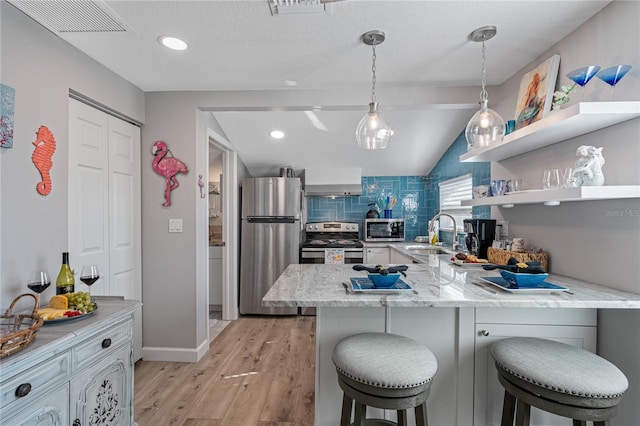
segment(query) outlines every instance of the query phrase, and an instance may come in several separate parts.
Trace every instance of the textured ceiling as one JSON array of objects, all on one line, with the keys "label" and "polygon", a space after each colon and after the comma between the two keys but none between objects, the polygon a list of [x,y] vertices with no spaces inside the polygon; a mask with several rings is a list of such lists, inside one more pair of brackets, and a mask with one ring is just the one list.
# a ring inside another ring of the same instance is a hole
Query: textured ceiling
[{"label": "textured ceiling", "polygon": [[[381,1],[348,0],[329,3],[331,13],[272,15],[268,0],[202,1],[107,1],[96,3],[125,28],[125,32],[64,32],[57,35],[145,91],[333,91],[363,94],[363,98],[352,96],[337,109],[337,104],[314,105],[327,130],[319,130],[302,111],[279,112],[251,111],[255,105],[244,105],[246,112],[212,112],[254,176],[276,173],[280,165],[292,165],[296,169],[334,165],[362,167],[365,174],[406,175],[427,173],[472,115],[474,107],[469,98],[460,107],[433,111],[406,110],[407,100],[386,94],[398,89],[439,87],[451,90],[478,85],[480,72],[480,45],[467,40],[470,31],[484,25],[497,25],[499,34],[487,43],[488,85],[499,85],[602,9],[610,1]],[[371,48],[361,42],[360,36],[373,28],[386,32],[386,41],[377,48],[377,83],[379,100],[395,133],[388,149],[380,152],[363,152],[355,148],[355,127],[366,110],[371,82]],[[190,44],[186,51],[174,52],[161,47],[157,40],[160,35],[175,35]],[[276,121],[288,133],[286,140],[277,145],[264,138]],[[298,105],[310,109],[311,99]]]}]

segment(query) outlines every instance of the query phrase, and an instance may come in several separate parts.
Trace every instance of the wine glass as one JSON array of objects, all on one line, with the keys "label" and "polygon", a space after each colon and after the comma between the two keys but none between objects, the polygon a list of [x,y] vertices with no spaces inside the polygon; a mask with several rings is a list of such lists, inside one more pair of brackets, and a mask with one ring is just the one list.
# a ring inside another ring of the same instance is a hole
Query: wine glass
[{"label": "wine glass", "polygon": [[613,101],[614,91],[615,85],[623,78],[632,67],[631,65],[618,65],[599,71],[596,76],[603,81],[611,86],[611,98]]},{"label": "wine glass", "polygon": [[90,286],[94,284],[100,277],[99,273],[98,266],[94,264],[90,265],[83,265],[80,276],[80,280],[87,286],[90,294]]},{"label": "wine glass", "polygon": [[40,270],[35,270],[30,272],[28,280],[27,287],[39,295],[41,293],[50,286],[51,282],[49,275],[46,271]]},{"label": "wine glass", "polygon": [[581,87],[582,95],[582,99],[584,102],[584,87],[596,74],[600,70],[600,66],[593,65],[574,70],[568,73],[567,77],[573,81]]}]

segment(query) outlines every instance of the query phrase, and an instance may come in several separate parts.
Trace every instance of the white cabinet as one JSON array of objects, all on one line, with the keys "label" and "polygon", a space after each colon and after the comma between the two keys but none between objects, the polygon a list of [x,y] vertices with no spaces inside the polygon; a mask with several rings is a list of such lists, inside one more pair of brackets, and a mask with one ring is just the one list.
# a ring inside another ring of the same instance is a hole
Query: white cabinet
[{"label": "white cabinet", "polygon": [[393,264],[402,264],[409,265],[413,263],[417,263],[410,257],[403,254],[398,251],[391,248],[390,251],[390,263]]},{"label": "white cabinet", "polygon": [[364,261],[366,264],[385,265],[390,264],[390,249],[387,247],[365,247],[365,257]]},{"label": "white cabinet", "polygon": [[138,303],[131,301],[98,299],[99,310],[91,317],[66,324],[44,326],[38,333],[34,342],[22,351],[0,360],[0,424],[16,426],[89,425],[133,425],[133,314]]},{"label": "white cabinet", "polygon": [[223,246],[209,246],[209,305],[222,305],[222,297],[223,275],[222,271],[223,265]]},{"label": "white cabinet", "polygon": [[[490,347],[494,342],[509,337],[535,337],[553,340],[576,346],[595,353],[596,349],[596,311],[592,309],[522,309],[512,308],[488,309],[476,309],[474,379],[474,426],[499,425],[501,420],[504,391],[497,378],[497,373],[493,359],[490,354]],[[567,419],[531,407],[531,426],[544,426],[567,425]]]},{"label": "white cabinet", "polygon": [[75,375],[71,382],[70,393],[72,425],[117,425],[130,423],[132,415],[130,402],[132,398],[130,387],[133,373],[131,362],[132,347],[130,341],[112,350],[105,350],[100,354],[96,353],[96,359],[91,361],[91,369],[85,369],[83,373]]}]

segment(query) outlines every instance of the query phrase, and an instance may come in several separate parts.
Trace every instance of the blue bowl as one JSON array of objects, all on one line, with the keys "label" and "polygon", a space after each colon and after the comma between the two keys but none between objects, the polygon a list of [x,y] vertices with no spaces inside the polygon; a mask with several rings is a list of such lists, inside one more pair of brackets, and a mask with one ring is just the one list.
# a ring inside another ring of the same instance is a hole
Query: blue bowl
[{"label": "blue bowl", "polygon": [[373,273],[369,273],[368,277],[372,282],[376,288],[389,288],[393,286],[397,282],[400,277],[400,273],[390,273],[385,275]]},{"label": "blue bowl", "polygon": [[505,280],[511,284],[514,284],[521,288],[534,287],[538,286],[541,283],[548,277],[548,273],[540,273],[536,274],[532,273],[515,273],[510,271],[504,270],[500,270],[501,275]]}]

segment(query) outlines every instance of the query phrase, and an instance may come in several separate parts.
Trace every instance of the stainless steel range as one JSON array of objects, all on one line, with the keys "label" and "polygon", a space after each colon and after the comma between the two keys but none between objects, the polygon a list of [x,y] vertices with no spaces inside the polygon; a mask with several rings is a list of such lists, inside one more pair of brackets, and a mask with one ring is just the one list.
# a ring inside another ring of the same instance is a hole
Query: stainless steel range
[{"label": "stainless steel range", "polygon": [[326,249],[335,248],[342,249],[344,256],[344,263],[354,264],[363,263],[363,257],[364,253],[363,244],[359,237],[359,225],[356,223],[344,222],[318,222],[305,224],[306,239],[301,245],[300,263],[325,263]]}]

